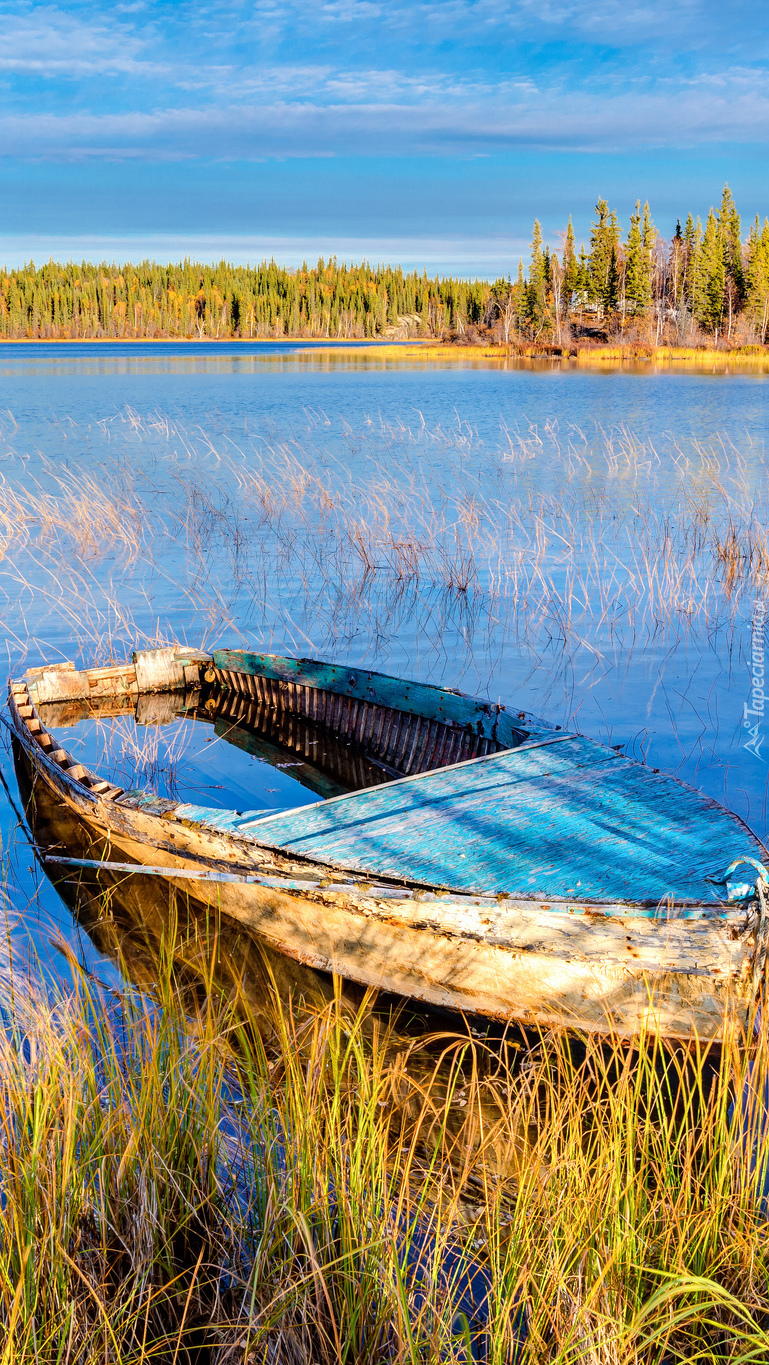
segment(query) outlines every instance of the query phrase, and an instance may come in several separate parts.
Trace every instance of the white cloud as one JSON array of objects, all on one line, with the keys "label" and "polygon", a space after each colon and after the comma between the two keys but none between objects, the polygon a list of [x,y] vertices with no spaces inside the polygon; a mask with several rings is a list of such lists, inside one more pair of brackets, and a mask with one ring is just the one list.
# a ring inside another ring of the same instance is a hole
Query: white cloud
[{"label": "white cloud", "polygon": [[189,106],[119,113],[17,113],[0,120],[0,147],[6,155],[257,158],[286,155],[470,153],[522,146],[603,151],[727,141],[764,142],[769,124],[769,94],[761,70],[740,69],[690,80],[680,87],[662,83],[652,89],[572,91],[514,79],[498,84],[461,81],[444,73],[417,81],[389,71],[365,73],[349,82],[345,73],[310,72],[301,98],[286,98],[286,88],[297,78],[283,79],[279,68],[268,83],[273,97],[200,107]]},{"label": "white cloud", "polygon": [[[567,42],[577,39],[620,48],[657,45],[668,52],[673,46],[677,53],[709,46],[718,53],[741,45],[766,48],[766,38],[756,26],[754,0],[732,0],[728,8],[718,0],[640,0],[519,0],[389,0],[382,4],[367,0],[329,0],[324,5],[316,0],[286,0],[278,11],[271,5],[268,21],[284,30],[293,25],[307,33],[322,33],[324,26],[342,25],[363,32],[369,29],[409,36],[427,46],[438,35],[449,36],[465,45],[472,40],[525,36],[542,43],[560,37]],[[256,25],[268,15],[254,14]]]},{"label": "white cloud", "polygon": [[320,6],[320,12],[324,20],[335,20],[348,23],[366,21],[382,18],[383,12],[383,6],[370,0],[329,0],[329,2]]},{"label": "white cloud", "polygon": [[[109,10],[98,0],[42,5],[29,0],[0,0],[0,154],[39,157],[97,156],[262,158],[268,156],[356,154],[479,154],[506,146],[533,146],[601,151],[728,141],[765,142],[768,120],[766,69],[758,57],[691,56],[707,35],[730,22],[729,41],[740,28],[713,0],[681,0],[672,8],[661,0],[486,0],[358,0],[259,0],[248,5],[229,0],[123,3]],[[644,53],[620,60],[615,51],[595,70],[578,46],[592,41],[597,50],[646,43]],[[522,41],[557,41],[557,52],[533,57]],[[464,58],[469,43],[475,44],[473,61]],[[732,0],[738,11],[748,0]]]},{"label": "white cloud", "polygon": [[2,40],[0,47],[0,71],[38,76],[75,78],[95,74],[124,73],[134,75],[138,71],[159,70],[158,64],[149,61],[142,56],[143,42],[130,25],[119,23],[107,16],[88,19],[54,6],[26,5],[1,8]]},{"label": "white cloud", "polygon": [[0,0],[0,71],[73,79],[90,74],[163,77],[170,85],[216,86],[224,72],[235,82],[258,66],[275,64],[265,54],[282,46],[296,53],[296,67],[325,63],[334,43],[348,46],[350,74],[387,50],[403,64],[407,55],[421,58],[414,69],[432,69],[436,43],[450,43],[458,67],[468,46],[491,44],[492,69],[509,43],[512,60],[517,41],[562,42],[565,50],[557,60],[569,61],[568,45],[578,41],[621,50],[641,44],[674,60],[709,45],[716,58],[744,43],[755,55],[767,45],[767,34],[754,24],[740,24],[739,11],[749,12],[748,0],[733,0],[729,13],[715,0],[677,0],[675,6],[661,0],[590,0],[479,0],[326,0],[290,0],[244,5],[238,0],[182,0],[170,6],[153,3],[121,4],[108,8],[99,0],[38,4],[31,0]]}]

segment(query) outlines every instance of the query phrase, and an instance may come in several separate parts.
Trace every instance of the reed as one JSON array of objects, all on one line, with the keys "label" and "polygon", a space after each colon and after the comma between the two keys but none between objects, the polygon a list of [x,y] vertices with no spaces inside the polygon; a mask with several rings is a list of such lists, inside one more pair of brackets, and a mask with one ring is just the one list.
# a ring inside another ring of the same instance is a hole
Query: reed
[{"label": "reed", "polygon": [[757,1137],[766,1133],[767,1031],[750,1047],[736,1026],[718,1055],[696,1044],[671,1050],[650,1037],[628,1045],[551,1033],[538,1037],[475,1037],[466,1029],[411,1040],[368,999],[355,1010],[337,992],[324,1007],[272,995],[257,1023],[242,992],[218,993],[213,975],[195,998],[174,979],[174,939],[166,942],[154,1001],[102,993],[82,979],[73,993],[45,998],[17,983],[0,1045],[0,1241],[4,1250],[0,1289],[3,1359],[8,1362],[263,1362],[575,1362],[745,1362],[765,1359],[769,1247],[760,1210],[765,1161],[756,1159]]},{"label": "reed", "polygon": [[580,366],[620,361],[635,362],[650,362],[656,365],[714,366],[736,370],[766,369],[769,365],[769,347],[759,346],[750,346],[723,348],[701,347],[655,346],[633,343],[629,344],[582,346],[576,346],[575,358]]},{"label": "reed", "polygon": [[[283,652],[336,651],[348,640],[375,642],[407,637],[426,643],[437,661],[448,637],[466,652],[470,669],[513,645],[534,667],[551,657],[591,656],[599,670],[620,650],[626,662],[647,645],[709,649],[715,632],[731,629],[753,595],[764,592],[769,558],[765,451],[723,440],[654,443],[627,430],[501,430],[499,444],[485,443],[465,424],[432,428],[423,422],[373,422],[339,431],[317,413],[296,433],[264,429],[243,439],[188,430],[166,418],[123,414],[109,434],[117,465],[131,469],[119,490],[109,470],[78,470],[76,439],[64,489],[51,474],[32,490],[18,479],[5,485],[5,558],[0,569],[0,619],[17,658],[70,657],[76,639],[87,662],[117,660],[139,642],[148,646],[181,636],[194,645],[253,636]],[[72,527],[73,499],[91,536]],[[102,509],[112,501],[116,530]]]},{"label": "reed", "polygon": [[[82,978],[68,997],[8,981],[0,1053],[0,1360],[3,1365],[162,1361],[168,1365],[420,1361],[556,1362],[568,1365],[646,1365],[767,1359],[769,1241],[760,1208],[769,1060],[766,1026],[753,1041],[734,1028],[719,1053],[639,1038],[636,1047],[564,1035],[481,1037],[460,1026],[415,1041],[369,1001],[355,1010],[338,994],[324,1005],[282,999],[268,990],[257,1005],[236,973],[219,989],[213,945],[194,995],[174,975],[192,949],[169,929],[156,965],[154,998],[108,994]],[[319,412],[295,432],[195,433],[160,415],[122,414],[109,427],[115,463],[131,477],[88,466],[71,430],[71,473],[9,479],[0,495],[5,553],[0,580],[0,616],[16,656],[120,658],[136,643],[241,638],[320,652],[329,642],[418,640],[437,672],[446,639],[463,642],[477,670],[512,646],[531,668],[592,657],[599,672],[635,648],[705,648],[766,582],[769,557],[765,451],[720,440],[659,445],[628,430],[504,429],[493,447],[468,426],[376,421],[339,431]],[[157,776],[160,749],[153,735],[126,760]]]}]

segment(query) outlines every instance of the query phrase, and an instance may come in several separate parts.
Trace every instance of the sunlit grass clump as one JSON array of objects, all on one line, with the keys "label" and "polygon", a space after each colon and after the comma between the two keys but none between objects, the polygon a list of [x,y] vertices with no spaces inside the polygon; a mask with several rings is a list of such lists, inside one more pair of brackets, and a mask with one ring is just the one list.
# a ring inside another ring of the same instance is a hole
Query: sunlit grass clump
[{"label": "sunlit grass clump", "polygon": [[576,359],[580,365],[588,365],[619,361],[637,362],[650,361],[657,365],[717,366],[732,369],[769,368],[769,347],[753,345],[720,349],[713,347],[692,347],[628,343],[624,344],[602,344],[590,346],[576,346]]},{"label": "sunlit grass clump", "polygon": [[[336,359],[340,357],[347,359],[359,355],[369,366],[372,359],[380,358],[392,360],[479,359],[504,359],[508,349],[497,345],[481,345],[456,343],[448,344],[437,341],[415,341],[411,343],[363,342],[348,346],[329,347],[326,353]],[[323,346],[313,346],[310,354],[315,357],[323,352]]]},{"label": "sunlit grass clump", "polygon": [[336,364],[341,360],[350,361],[356,357],[369,366],[374,358],[389,361],[435,361],[480,360],[507,361],[547,360],[569,364],[572,359],[581,367],[620,362],[653,364],[662,366],[717,367],[747,371],[769,368],[769,346],[753,345],[726,347],[656,345],[642,342],[584,343],[579,340],[562,344],[513,342],[507,344],[496,342],[487,344],[426,340],[400,343],[364,342],[324,349],[321,344],[295,354],[294,359],[316,358],[321,355],[331,356]]},{"label": "sunlit grass clump", "polygon": [[740,1138],[731,1103],[747,1081],[762,1095],[768,1079],[765,1035],[750,1055],[737,1031],[718,1056],[643,1039],[638,1049],[564,1035],[479,1041],[463,1031],[410,1042],[364,1007],[354,1012],[336,995],[324,1008],[266,1001],[259,1032],[242,997],[193,1008],[166,984],[158,1006],[81,990],[52,1002],[16,994],[0,1049],[1,1334],[3,1362],[329,1362],[548,1361],[568,1362],[765,1361],[769,1247],[757,1206],[752,1137]]}]

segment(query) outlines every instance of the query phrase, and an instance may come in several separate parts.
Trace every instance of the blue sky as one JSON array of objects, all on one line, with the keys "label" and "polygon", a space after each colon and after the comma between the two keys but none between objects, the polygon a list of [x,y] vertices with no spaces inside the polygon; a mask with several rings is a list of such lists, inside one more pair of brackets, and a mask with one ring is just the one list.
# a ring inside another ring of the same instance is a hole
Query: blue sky
[{"label": "blue sky", "polygon": [[572,211],[578,238],[586,236],[596,196],[607,196],[625,224],[636,197],[649,198],[658,228],[669,236],[678,214],[705,213],[728,178],[745,218],[769,212],[769,8],[755,0],[665,0],[365,0],[154,1],[42,4],[0,1],[0,258],[10,263],[49,256],[176,259],[183,253],[245,260],[271,254],[292,264],[321,252],[487,275],[515,269],[536,215],[553,244]]}]

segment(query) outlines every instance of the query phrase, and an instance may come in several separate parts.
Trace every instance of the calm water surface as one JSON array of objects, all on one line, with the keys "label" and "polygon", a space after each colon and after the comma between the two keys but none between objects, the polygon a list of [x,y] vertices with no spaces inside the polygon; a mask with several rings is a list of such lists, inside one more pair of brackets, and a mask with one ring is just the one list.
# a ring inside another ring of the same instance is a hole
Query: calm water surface
[{"label": "calm water surface", "polygon": [[[197,645],[234,644],[350,662],[487,695],[582,730],[690,783],[736,810],[761,836],[767,831],[768,738],[762,750],[761,717],[752,716],[753,747],[743,711],[750,698],[751,620],[762,603],[769,376],[578,370],[333,356],[293,345],[18,345],[0,348],[0,606],[10,673],[47,659],[121,658],[136,644],[178,638]],[[123,717],[109,726],[74,728],[65,738],[102,767],[163,785],[170,767],[179,792],[208,805],[294,805],[315,797],[298,772],[215,739],[189,719],[137,727]],[[49,886],[17,829],[15,776],[6,753],[2,812],[7,894],[15,954],[36,954],[44,970],[58,971],[64,960],[50,940],[58,933],[102,976],[113,971]]]}]

